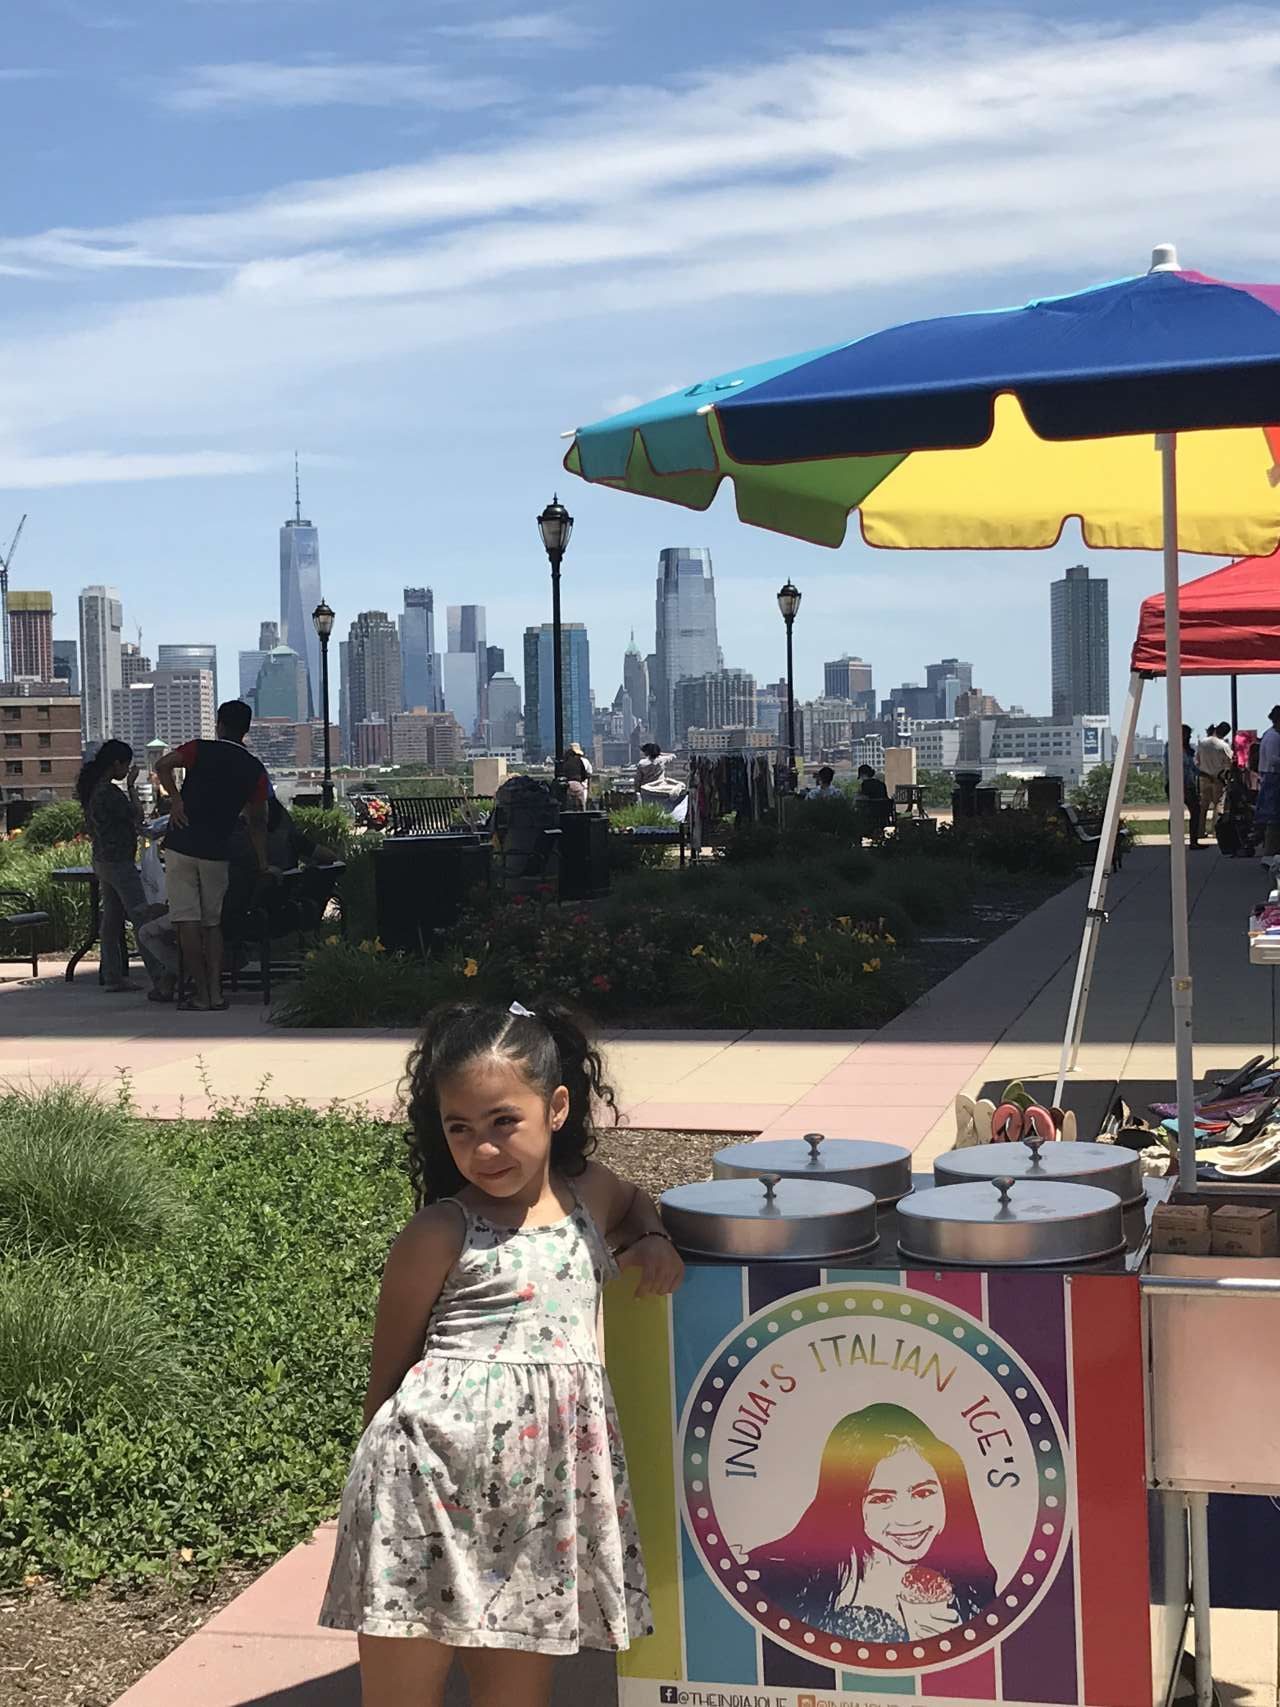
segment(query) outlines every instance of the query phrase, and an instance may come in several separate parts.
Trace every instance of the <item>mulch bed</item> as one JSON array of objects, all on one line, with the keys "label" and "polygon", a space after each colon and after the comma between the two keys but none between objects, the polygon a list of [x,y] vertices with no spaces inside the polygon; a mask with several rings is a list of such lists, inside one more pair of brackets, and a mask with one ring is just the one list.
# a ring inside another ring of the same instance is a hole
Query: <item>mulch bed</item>
[{"label": "mulch bed", "polygon": [[[214,1585],[194,1590],[188,1585],[166,1584],[121,1594],[102,1584],[78,1599],[64,1599],[52,1584],[39,1584],[20,1594],[0,1595],[0,1707],[109,1707],[123,1692],[253,1582],[262,1568],[236,1567],[226,1569]],[[655,1195],[679,1183],[710,1177],[712,1153],[733,1140],[725,1134],[618,1128],[603,1133],[597,1158]]]}]

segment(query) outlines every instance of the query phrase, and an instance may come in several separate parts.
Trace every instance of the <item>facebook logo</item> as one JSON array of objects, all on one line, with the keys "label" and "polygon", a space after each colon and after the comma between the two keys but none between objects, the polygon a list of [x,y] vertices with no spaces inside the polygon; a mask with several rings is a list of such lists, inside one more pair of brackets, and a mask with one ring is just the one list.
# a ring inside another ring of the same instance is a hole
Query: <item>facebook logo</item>
[{"label": "facebook logo", "polygon": [[672,1686],[662,1686],[660,1690],[660,1702],[665,1703],[678,1704],[679,1700],[679,1693],[676,1687]]}]

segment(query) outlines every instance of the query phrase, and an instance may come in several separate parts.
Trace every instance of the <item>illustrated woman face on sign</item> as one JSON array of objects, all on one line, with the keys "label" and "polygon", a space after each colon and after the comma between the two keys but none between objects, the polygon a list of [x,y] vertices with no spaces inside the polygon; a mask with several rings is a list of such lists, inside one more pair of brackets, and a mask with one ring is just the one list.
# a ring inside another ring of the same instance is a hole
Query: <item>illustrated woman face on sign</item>
[{"label": "illustrated woman face on sign", "polygon": [[813,1625],[854,1640],[890,1643],[939,1635],[977,1616],[995,1598],[996,1584],[961,1456],[913,1413],[900,1406],[879,1403],[844,1417],[831,1432],[822,1453],[815,1496],[795,1527],[783,1537],[756,1550],[750,1560],[765,1589]]}]

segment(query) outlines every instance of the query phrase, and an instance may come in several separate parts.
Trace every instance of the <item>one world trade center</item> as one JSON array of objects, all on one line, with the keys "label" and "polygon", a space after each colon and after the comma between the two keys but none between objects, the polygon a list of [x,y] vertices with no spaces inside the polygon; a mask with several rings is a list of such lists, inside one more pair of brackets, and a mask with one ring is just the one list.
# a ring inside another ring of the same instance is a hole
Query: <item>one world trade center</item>
[{"label": "one world trade center", "polygon": [[307,680],[308,718],[320,717],[320,645],[313,621],[313,612],[322,600],[317,527],[301,516],[297,461],[295,456],[295,517],[287,520],[280,530],[280,641],[304,659]]}]

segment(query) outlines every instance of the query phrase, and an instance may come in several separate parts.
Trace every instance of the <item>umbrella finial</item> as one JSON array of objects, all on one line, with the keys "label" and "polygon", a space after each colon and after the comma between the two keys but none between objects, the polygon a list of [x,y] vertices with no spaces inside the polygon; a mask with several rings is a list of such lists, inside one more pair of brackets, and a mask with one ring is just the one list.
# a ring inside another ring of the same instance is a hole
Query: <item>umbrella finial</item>
[{"label": "umbrella finial", "polygon": [[1180,271],[1181,267],[1177,254],[1176,246],[1172,243],[1158,244],[1153,250],[1151,264],[1149,271],[1153,273],[1165,271]]}]

